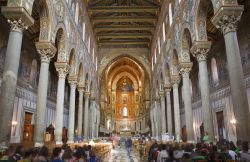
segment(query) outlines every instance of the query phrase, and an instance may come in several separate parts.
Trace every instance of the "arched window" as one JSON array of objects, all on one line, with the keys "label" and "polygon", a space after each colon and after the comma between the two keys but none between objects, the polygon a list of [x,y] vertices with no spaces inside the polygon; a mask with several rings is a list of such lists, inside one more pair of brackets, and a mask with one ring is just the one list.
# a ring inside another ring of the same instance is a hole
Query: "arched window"
[{"label": "arched window", "polygon": [[155,47],[154,56],[154,63],[156,63],[157,58],[156,53],[156,49]]},{"label": "arched window", "polygon": [[170,27],[172,24],[172,6],[170,2],[169,7],[169,15]]},{"label": "arched window", "polygon": [[77,1],[76,3],[75,16],[75,23],[78,24],[79,14],[79,5]]},{"label": "arched window", "polygon": [[82,38],[84,42],[85,40],[85,22],[83,22],[82,31]]},{"label": "arched window", "polygon": [[215,58],[213,58],[211,59],[211,63],[212,77],[214,86],[218,86],[219,84],[219,79],[218,75],[217,64]]},{"label": "arched window", "polygon": [[90,54],[90,36],[88,39],[88,51]]},{"label": "arched window", "polygon": [[163,41],[164,43],[166,39],[165,36],[165,23],[163,22],[162,27],[162,31]]},{"label": "arched window", "polygon": [[158,54],[160,54],[161,48],[159,35],[157,40],[158,50]]},{"label": "arched window", "polygon": [[95,50],[93,46],[92,53],[92,58],[93,64],[95,61],[95,57],[94,59],[95,55]]}]

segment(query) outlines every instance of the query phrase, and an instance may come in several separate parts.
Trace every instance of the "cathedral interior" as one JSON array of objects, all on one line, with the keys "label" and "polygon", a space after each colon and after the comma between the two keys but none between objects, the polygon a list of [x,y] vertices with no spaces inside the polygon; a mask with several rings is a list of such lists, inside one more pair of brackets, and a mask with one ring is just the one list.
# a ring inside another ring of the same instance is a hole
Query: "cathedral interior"
[{"label": "cathedral interior", "polygon": [[160,140],[166,133],[170,140],[196,143],[207,133],[213,142],[225,139],[235,142],[239,140],[250,141],[250,27],[250,0],[244,0],[0,0],[0,140],[0,145],[5,145],[23,143],[30,143],[37,145],[52,142],[57,144],[68,143],[75,143],[77,139],[88,140],[108,137],[114,134],[121,136],[134,136],[138,134],[153,137]]}]

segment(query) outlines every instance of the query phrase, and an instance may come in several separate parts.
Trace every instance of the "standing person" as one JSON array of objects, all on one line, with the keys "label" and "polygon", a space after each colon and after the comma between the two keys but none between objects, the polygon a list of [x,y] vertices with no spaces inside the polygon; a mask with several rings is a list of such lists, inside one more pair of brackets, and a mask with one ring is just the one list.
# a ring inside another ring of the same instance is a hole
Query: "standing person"
[{"label": "standing person", "polygon": [[203,138],[203,142],[208,144],[209,143],[209,139],[208,132],[206,132]]},{"label": "standing person", "polygon": [[61,148],[56,147],[55,149],[54,147],[53,153],[53,157],[50,162],[63,162],[61,159],[60,154],[61,156]]},{"label": "standing person", "polygon": [[153,156],[156,149],[157,150],[158,149],[158,145],[156,140],[155,139],[152,145],[151,144],[148,154],[148,162],[151,162],[153,160]]},{"label": "standing person", "polygon": [[145,148],[145,141],[143,137],[140,141],[139,139],[139,150],[140,160],[143,161],[143,159]]},{"label": "standing person", "polygon": [[162,144],[160,148],[162,149],[160,151],[157,158],[157,162],[165,162],[168,158],[168,156],[169,158],[168,153],[166,149],[166,145],[164,144]]},{"label": "standing person", "polygon": [[242,143],[242,147],[241,160],[243,162],[249,162],[250,160],[249,145],[249,143],[245,141],[245,142]]},{"label": "standing person", "polygon": [[22,159],[22,157],[24,150],[22,149],[24,149],[22,145],[19,145],[16,149],[14,154],[13,155],[9,157],[9,161],[14,162],[16,162]]},{"label": "standing person", "polygon": [[48,148],[45,146],[44,146],[40,148],[38,152],[38,156],[37,160],[40,162],[47,162],[48,160],[48,156],[49,152],[48,154]]},{"label": "standing person", "polygon": [[129,156],[130,156],[130,152],[132,149],[132,142],[131,138],[127,138],[126,142],[126,146],[128,151]]}]

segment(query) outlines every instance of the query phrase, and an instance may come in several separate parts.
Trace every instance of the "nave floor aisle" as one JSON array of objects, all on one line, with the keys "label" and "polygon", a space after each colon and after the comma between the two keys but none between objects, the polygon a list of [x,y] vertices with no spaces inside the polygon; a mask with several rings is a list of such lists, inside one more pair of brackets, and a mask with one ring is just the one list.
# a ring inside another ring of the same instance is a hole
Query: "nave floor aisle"
[{"label": "nave floor aisle", "polygon": [[138,151],[132,150],[129,157],[128,152],[124,146],[122,147],[118,147],[120,146],[116,147],[116,149],[112,149],[111,152],[110,156],[108,156],[102,161],[107,162],[143,162],[141,161],[140,161],[139,154],[136,152]]}]

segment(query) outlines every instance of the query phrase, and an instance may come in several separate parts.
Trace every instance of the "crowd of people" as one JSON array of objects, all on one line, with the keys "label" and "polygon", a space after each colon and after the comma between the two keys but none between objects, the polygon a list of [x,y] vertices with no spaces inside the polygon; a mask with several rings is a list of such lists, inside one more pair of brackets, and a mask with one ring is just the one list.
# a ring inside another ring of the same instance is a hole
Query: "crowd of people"
[{"label": "crowd of people", "polygon": [[19,145],[21,146],[17,146],[15,150],[11,145],[9,148],[2,157],[0,161],[13,162],[96,162],[99,160],[98,159],[95,155],[95,153],[90,145],[82,147],[76,147],[76,148],[72,150],[68,145],[63,145],[61,148],[57,147],[53,149],[52,153],[49,153],[49,149],[45,146],[37,148],[29,149],[25,149],[23,146]]},{"label": "crowd of people", "polygon": [[220,142],[219,142],[215,145],[212,143],[206,144],[208,143],[197,143],[196,145],[192,144],[181,144],[177,143],[171,144],[159,144],[155,141],[151,146],[148,153],[148,161],[151,162],[193,162],[197,161],[216,162],[221,161],[219,162],[237,161],[246,162],[250,162],[250,155],[249,146],[248,142],[238,142],[236,147],[233,142],[224,141]]}]

